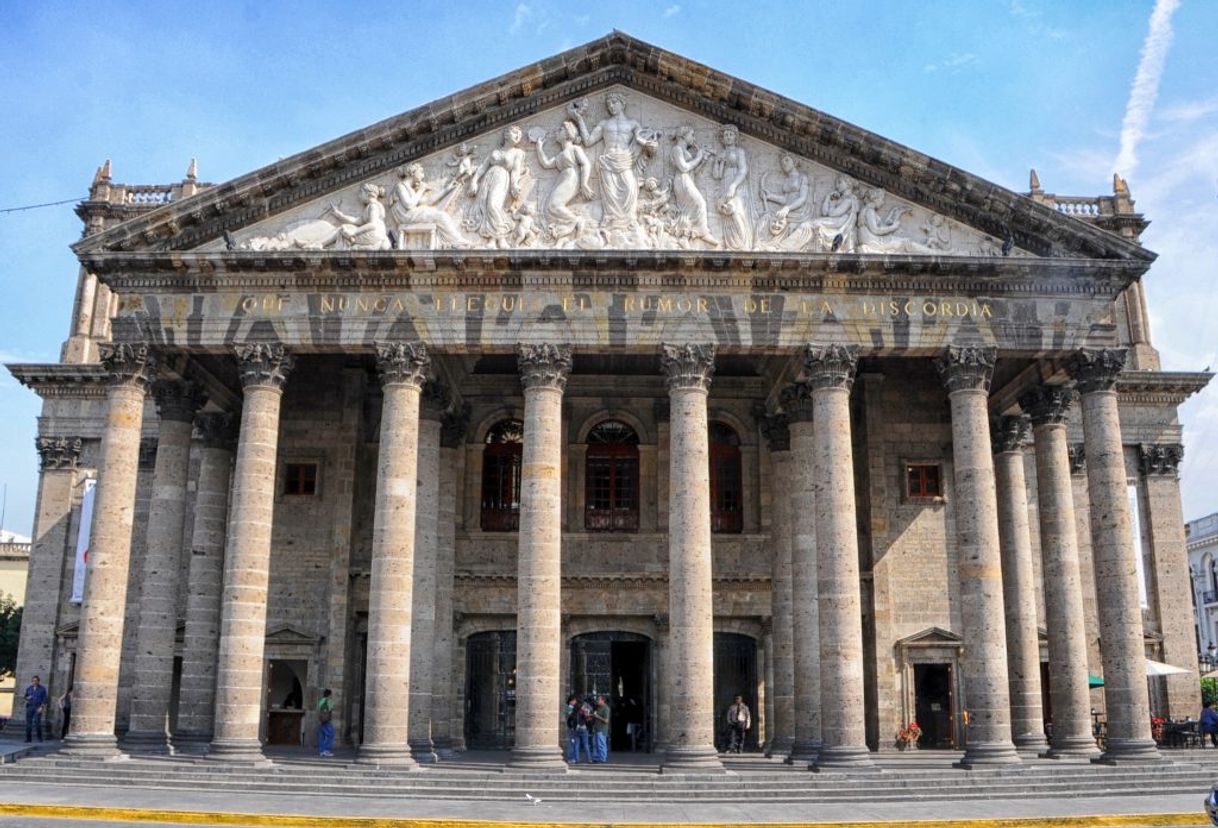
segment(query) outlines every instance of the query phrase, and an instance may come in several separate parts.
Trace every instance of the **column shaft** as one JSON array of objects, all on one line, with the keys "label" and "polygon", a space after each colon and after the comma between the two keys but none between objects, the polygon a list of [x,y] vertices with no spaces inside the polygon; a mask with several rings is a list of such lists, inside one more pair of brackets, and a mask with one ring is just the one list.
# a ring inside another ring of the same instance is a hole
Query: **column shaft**
[{"label": "column shaft", "polygon": [[789,427],[785,417],[774,417],[767,420],[767,435],[770,439],[771,475],[770,486],[772,510],[771,526],[772,568],[772,630],[770,647],[773,681],[768,693],[773,705],[773,717],[768,723],[767,755],[783,756],[789,753],[794,743],[794,652],[791,525],[791,459]]},{"label": "column shaft", "polygon": [[562,395],[571,363],[571,349],[564,345],[519,346],[518,361],[524,388],[524,431],[518,556],[516,741],[510,764],[522,769],[566,769],[560,738],[561,590],[561,563]]},{"label": "column shaft", "polygon": [[102,360],[113,376],[107,396],[106,421],[102,439],[97,489],[95,496],[84,597],[80,618],[70,734],[65,742],[69,752],[78,755],[111,756],[118,752],[114,731],[140,439],[147,382],[154,365],[146,346],[103,345]]},{"label": "column shaft", "polygon": [[417,523],[418,457],[420,394],[430,360],[422,344],[397,342],[378,345],[378,363],[381,373],[383,395],[374,522],[366,664],[364,730],[358,761],[393,765],[409,769],[418,767],[408,748],[411,696],[413,594]]},{"label": "column shaft", "polygon": [[961,348],[952,346],[938,364],[949,394],[952,428],[957,559],[964,644],[962,670],[968,717],[967,743],[962,767],[1020,762],[1011,737],[1011,729],[1001,561],[994,470],[988,418],[988,390],[996,354],[991,348]]},{"label": "column shaft", "polygon": [[714,692],[713,594],[710,510],[707,398],[714,358],[714,345],[664,345],[661,360],[668,382],[670,401],[670,462],[669,591],[670,647],[666,668],[681,679],[670,700],[673,731],[668,741],[664,762],[665,770],[723,770],[714,743],[717,714],[713,706]]},{"label": "column shaft", "polygon": [[1040,675],[1040,655],[1036,601],[1036,585],[1034,576],[1023,446],[1028,430],[1027,418],[1009,417],[1003,420],[995,442],[995,468],[1001,559],[1012,735],[1017,749],[1038,754],[1049,746],[1045,737]]},{"label": "column shaft", "polygon": [[239,347],[238,358],[244,392],[224,564],[220,636],[217,661],[213,736],[208,757],[225,761],[256,762],[264,760],[259,736],[263,710],[263,688],[266,617],[282,387],[293,362],[281,346],[260,344]]},{"label": "column shaft", "polygon": [[822,742],[815,769],[867,768],[872,766],[865,733],[862,627],[858,537],[850,413],[850,394],[857,363],[854,350],[840,346],[810,346],[804,364],[812,388],[815,504],[820,655]]},{"label": "column shaft", "polygon": [[455,530],[457,495],[457,465],[463,456],[462,445],[465,427],[463,421],[457,428],[450,417],[443,426],[439,466],[440,481],[437,535],[438,539],[437,550],[432,715],[432,738],[439,758],[446,759],[454,757],[454,725],[461,727],[461,719],[454,723],[453,614],[453,600],[455,565]]},{"label": "column shaft", "polygon": [[209,742],[213,734],[216,674],[223,580],[224,549],[233,458],[232,414],[205,414],[196,419],[204,438],[201,446],[187,582],[187,591],[177,726],[174,738],[176,744]]},{"label": "column shaft", "polygon": [[1125,360],[1125,350],[1082,350],[1070,362],[1067,368],[1077,381],[1081,399],[1093,551],[1097,594],[1103,597],[1098,606],[1107,722],[1106,745],[1100,760],[1108,763],[1151,761],[1162,759],[1151,736],[1144,638],[1130,518],[1128,508],[1127,480],[1115,384]]}]

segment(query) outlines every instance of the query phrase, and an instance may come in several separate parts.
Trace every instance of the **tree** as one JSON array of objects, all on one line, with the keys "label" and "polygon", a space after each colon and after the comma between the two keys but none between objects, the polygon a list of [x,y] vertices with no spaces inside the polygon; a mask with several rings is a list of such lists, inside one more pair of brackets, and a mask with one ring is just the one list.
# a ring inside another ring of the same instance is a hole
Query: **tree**
[{"label": "tree", "polygon": [[12,676],[15,672],[19,637],[22,615],[22,609],[11,595],[0,595],[0,677]]}]

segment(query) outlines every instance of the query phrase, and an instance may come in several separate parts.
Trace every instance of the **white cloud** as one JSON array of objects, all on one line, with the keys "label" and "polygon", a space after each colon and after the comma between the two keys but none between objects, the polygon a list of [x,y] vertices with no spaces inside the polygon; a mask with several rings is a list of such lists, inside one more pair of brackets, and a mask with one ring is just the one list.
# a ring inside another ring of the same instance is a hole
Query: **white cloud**
[{"label": "white cloud", "polygon": [[667,7],[664,11],[662,15],[664,18],[668,18],[678,14],[681,10],[681,6],[677,4],[674,4]]},{"label": "white cloud", "polygon": [[1157,0],[1150,19],[1149,30],[1143,45],[1136,75],[1132,85],[1122,125],[1120,149],[1114,165],[1116,171],[1127,178],[1136,171],[1138,144],[1144,136],[1157,95],[1166,58],[1173,36],[1171,17],[1179,5],[1179,0]]},{"label": "white cloud", "polygon": [[1066,38],[1066,32],[1046,25],[1043,20],[1043,13],[1037,9],[1029,8],[1020,0],[1010,0],[1008,7],[1010,15],[1021,23],[1029,34],[1060,40]]},{"label": "white cloud", "polygon": [[976,61],[978,56],[974,53],[953,53],[946,58],[936,63],[928,64],[923,67],[923,72],[934,72],[941,68],[948,70],[958,70]]},{"label": "white cloud", "polygon": [[525,3],[518,3],[515,9],[513,20],[509,28],[509,34],[517,34],[533,13],[532,7]]},{"label": "white cloud", "polygon": [[1218,97],[1209,100],[1197,101],[1187,101],[1159,108],[1156,113],[1157,120],[1175,123],[1190,123],[1218,112]]}]

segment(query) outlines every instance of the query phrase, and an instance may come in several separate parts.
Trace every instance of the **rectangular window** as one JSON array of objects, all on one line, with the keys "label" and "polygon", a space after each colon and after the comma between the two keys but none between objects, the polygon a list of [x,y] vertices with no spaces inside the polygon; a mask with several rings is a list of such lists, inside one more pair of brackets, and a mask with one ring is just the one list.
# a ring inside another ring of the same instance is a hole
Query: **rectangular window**
[{"label": "rectangular window", "polygon": [[927,463],[908,463],[905,468],[906,494],[907,498],[921,498],[926,499],[941,498],[943,494],[939,464]]},{"label": "rectangular window", "polygon": [[285,465],[285,469],[283,495],[315,495],[317,490],[318,465],[314,463],[290,463]]}]

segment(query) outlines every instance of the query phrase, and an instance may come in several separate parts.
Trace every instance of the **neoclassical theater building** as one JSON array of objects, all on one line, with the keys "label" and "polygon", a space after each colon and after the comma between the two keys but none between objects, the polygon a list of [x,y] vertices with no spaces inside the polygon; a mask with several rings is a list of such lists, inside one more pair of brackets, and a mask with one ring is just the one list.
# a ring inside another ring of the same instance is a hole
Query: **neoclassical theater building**
[{"label": "neoclassical theater building", "polygon": [[922,747],[963,749],[963,766],[1015,763],[1030,755],[1156,761],[1150,714],[1196,715],[1196,677],[1147,679],[1146,659],[1197,665],[1177,472],[1182,449],[1177,409],[1210,375],[1160,371],[1140,282],[1156,257],[1138,243],[1146,223],[1119,177],[1111,196],[1080,197],[1014,192],[805,106],[617,32],[218,185],[188,177],[175,185],[118,184],[107,161],[80,206],[79,287],[60,363],[7,366],[44,400],[38,438],[42,469],[18,672],[75,692],[66,751],[83,756],[203,748],[215,761],[262,762],[267,744],[312,744],[322,689],[332,689],[336,732],[358,761],[406,768],[489,747],[521,770],[561,768],[566,694],[605,694],[613,710],[612,749],[654,751],[670,771],[721,770],[726,708],[739,693],[754,711],[749,747],[820,768],[867,768],[916,719]]}]

